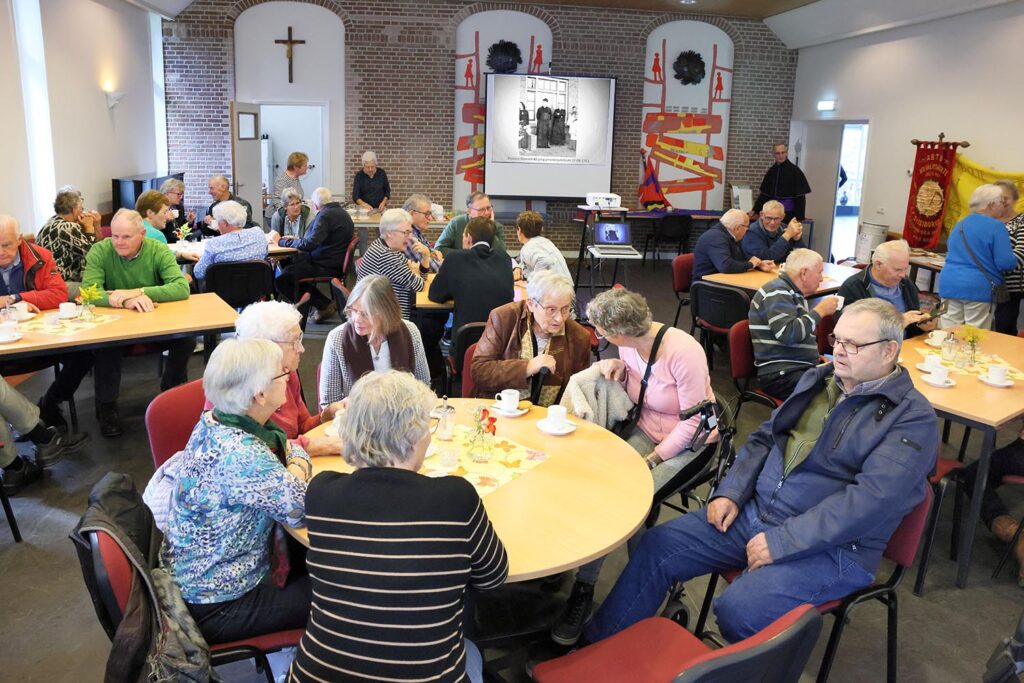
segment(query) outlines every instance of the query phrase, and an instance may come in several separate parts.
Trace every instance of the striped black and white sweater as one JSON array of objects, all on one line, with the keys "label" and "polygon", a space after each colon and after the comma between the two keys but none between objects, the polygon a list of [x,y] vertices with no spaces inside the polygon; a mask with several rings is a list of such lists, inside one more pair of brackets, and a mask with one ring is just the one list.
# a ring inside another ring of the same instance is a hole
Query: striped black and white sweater
[{"label": "striped black and white sweater", "polygon": [[754,295],[749,312],[750,331],[754,349],[755,361],[759,376],[799,367],[818,365],[819,357],[815,331],[820,319],[820,315],[811,309],[806,299],[788,276],[782,273],[778,278],[767,283]]},{"label": "striped black and white sweater", "polygon": [[410,269],[408,260],[402,252],[391,249],[381,237],[370,243],[365,254],[361,258],[357,267],[357,280],[372,274],[382,275],[390,281],[400,305],[402,317],[409,320],[414,301],[415,293],[423,290],[426,284],[423,274],[416,274]]}]

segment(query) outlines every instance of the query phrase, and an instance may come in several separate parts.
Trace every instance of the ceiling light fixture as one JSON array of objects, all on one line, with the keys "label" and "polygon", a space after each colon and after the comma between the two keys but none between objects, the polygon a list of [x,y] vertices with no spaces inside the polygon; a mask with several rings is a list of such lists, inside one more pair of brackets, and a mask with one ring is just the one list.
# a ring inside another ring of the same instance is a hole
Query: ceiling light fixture
[{"label": "ceiling light fixture", "polygon": [[835,100],[821,100],[817,102],[817,110],[820,112],[830,112],[835,111]]},{"label": "ceiling light fixture", "polygon": [[687,5],[693,5],[697,4],[697,0],[679,0],[680,4]]}]

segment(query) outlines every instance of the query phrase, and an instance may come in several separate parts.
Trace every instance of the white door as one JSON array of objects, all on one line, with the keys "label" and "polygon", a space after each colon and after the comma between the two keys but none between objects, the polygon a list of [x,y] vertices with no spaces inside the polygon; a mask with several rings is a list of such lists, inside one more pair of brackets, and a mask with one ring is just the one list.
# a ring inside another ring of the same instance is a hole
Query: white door
[{"label": "white door", "polygon": [[[321,186],[330,187],[325,181],[325,173],[328,166],[323,140],[323,126],[327,118],[325,105],[264,104],[260,106],[262,131],[271,141],[274,179],[286,170],[288,154],[298,151],[305,153],[309,158],[309,169],[307,174],[300,179],[305,196],[308,197],[313,190]],[[344,188],[331,188],[337,194],[347,194]]]},{"label": "white door", "polygon": [[232,166],[233,193],[249,202],[253,211],[253,220],[259,224],[263,223],[263,206],[261,186],[261,161],[260,138],[261,134],[259,104],[232,101],[230,105]]}]

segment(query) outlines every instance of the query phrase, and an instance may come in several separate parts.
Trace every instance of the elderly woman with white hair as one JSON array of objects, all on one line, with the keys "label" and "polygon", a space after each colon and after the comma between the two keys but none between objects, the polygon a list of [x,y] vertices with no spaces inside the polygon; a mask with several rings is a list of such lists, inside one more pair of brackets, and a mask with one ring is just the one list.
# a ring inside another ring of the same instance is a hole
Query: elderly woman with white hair
[{"label": "elderly woman with white hair", "polygon": [[303,201],[302,195],[295,188],[288,187],[282,191],[280,199],[281,206],[271,216],[271,230],[282,236],[292,236],[300,238],[304,238],[312,210]]},{"label": "elderly woman with white hair", "polygon": [[171,499],[161,557],[207,642],[216,644],[305,626],[311,598],[309,576],[283,576],[271,569],[273,524],[304,527],[306,486],[312,472],[309,457],[301,447],[291,443],[271,418],[286,400],[289,371],[282,364],[283,355],[279,345],[263,339],[225,340],[213,351],[203,377],[203,391],[214,407],[202,415],[180,457],[177,480]]},{"label": "elderly woman with white hair", "polygon": [[320,374],[319,394],[322,409],[330,410],[332,405],[348,396],[354,383],[365,374],[395,369],[412,373],[421,381],[429,386],[430,376],[420,331],[414,324],[402,318],[398,303],[391,285],[382,275],[370,275],[359,280],[349,296],[346,308],[347,322],[331,330],[325,343]]},{"label": "elderly woman with white hair", "polygon": [[999,219],[1004,211],[1003,193],[999,186],[987,184],[980,186],[972,193],[969,204],[971,213],[956,224],[947,240],[948,253],[939,283],[939,294],[947,303],[947,310],[941,319],[943,328],[965,323],[987,330],[992,325],[994,304],[1002,303],[997,296],[1003,285],[1003,273],[1015,269],[1017,263],[1006,227]]},{"label": "elderly woman with white hair", "polygon": [[65,282],[80,283],[85,266],[87,253],[94,243],[102,238],[100,231],[100,217],[98,213],[84,211],[82,195],[75,189],[62,189],[56,196],[53,206],[55,213],[40,229],[36,236],[36,242],[52,253],[58,269]]},{"label": "elderly woman with white hair", "polygon": [[372,151],[366,151],[362,156],[362,168],[355,175],[353,183],[352,200],[358,206],[376,212],[382,212],[386,209],[389,199],[391,190],[386,172],[377,166],[377,155]]},{"label": "elderly woman with white hair", "polygon": [[205,240],[203,251],[193,270],[194,277],[198,279],[205,278],[207,269],[214,264],[265,260],[268,255],[268,242],[265,234],[259,229],[245,229],[247,218],[246,208],[231,199],[217,204],[213,209],[214,222],[212,226],[219,234],[215,237]]},{"label": "elderly woman with white hair", "polygon": [[426,285],[425,277],[430,270],[430,254],[428,249],[419,242],[417,252],[423,260],[415,261],[406,258],[405,252],[412,238],[412,216],[403,209],[391,209],[384,212],[380,220],[379,227],[380,237],[371,243],[357,266],[358,280],[373,274],[384,276],[392,285],[401,308],[402,317],[408,319],[414,303],[415,293],[422,291]]},{"label": "elderly woman with white hair", "polygon": [[570,376],[590,366],[590,334],[572,318],[575,293],[572,279],[551,270],[538,273],[527,283],[527,299],[509,303],[494,309],[491,313],[474,355],[471,370],[478,397],[491,397],[505,389],[517,389],[523,399],[534,398],[539,405],[546,406],[557,403]]},{"label": "elderly woman with white hair", "polygon": [[430,415],[436,397],[410,374],[391,371],[364,376],[352,388],[351,405],[341,418],[345,460],[356,469],[350,474],[324,471],[311,482],[306,499],[310,544],[307,563],[315,589],[310,619],[289,674],[291,682],[351,680],[406,681],[482,681],[482,661],[478,650],[462,633],[466,589],[487,590],[503,585],[509,571],[506,551],[489,520],[478,493],[468,481],[456,475],[433,479],[418,473],[431,440]]}]

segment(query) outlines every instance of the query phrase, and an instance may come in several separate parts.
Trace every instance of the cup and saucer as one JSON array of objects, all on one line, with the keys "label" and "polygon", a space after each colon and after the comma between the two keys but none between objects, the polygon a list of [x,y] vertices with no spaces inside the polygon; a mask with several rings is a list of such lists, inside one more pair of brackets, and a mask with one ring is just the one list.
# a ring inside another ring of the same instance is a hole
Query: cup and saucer
[{"label": "cup and saucer", "polygon": [[949,332],[942,330],[934,330],[928,334],[924,341],[925,344],[934,348],[941,348]]},{"label": "cup and saucer", "polygon": [[512,389],[507,389],[495,395],[495,402],[488,407],[498,415],[505,417],[518,417],[527,413],[529,409],[527,408],[520,409],[518,406],[520,402],[520,395],[518,390]]},{"label": "cup and saucer", "polygon": [[1002,366],[990,366],[988,373],[978,376],[980,381],[990,386],[998,388],[1007,388],[1013,386],[1014,382],[1007,377],[1008,369]]},{"label": "cup and saucer", "polygon": [[948,388],[956,385],[956,381],[949,377],[949,369],[940,365],[928,368],[928,374],[924,374],[920,377],[925,383],[938,388]]},{"label": "cup and saucer", "polygon": [[544,433],[555,436],[563,436],[571,433],[576,430],[576,425],[567,419],[567,409],[563,406],[557,405],[553,405],[548,408],[548,412],[546,417],[541,419],[536,423],[538,428]]},{"label": "cup and saucer", "polygon": [[502,404],[496,402],[487,407],[499,416],[512,418],[521,416],[526,414],[530,410],[527,408],[516,408],[509,410]]}]

